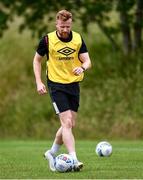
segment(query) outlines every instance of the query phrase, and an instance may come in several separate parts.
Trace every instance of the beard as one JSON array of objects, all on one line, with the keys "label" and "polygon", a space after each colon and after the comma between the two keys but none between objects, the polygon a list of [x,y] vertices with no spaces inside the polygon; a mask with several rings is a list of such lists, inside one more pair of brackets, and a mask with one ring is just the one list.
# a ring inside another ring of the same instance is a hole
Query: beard
[{"label": "beard", "polygon": [[60,35],[60,37],[64,39],[68,38],[70,34],[70,32],[62,32],[58,34]]}]

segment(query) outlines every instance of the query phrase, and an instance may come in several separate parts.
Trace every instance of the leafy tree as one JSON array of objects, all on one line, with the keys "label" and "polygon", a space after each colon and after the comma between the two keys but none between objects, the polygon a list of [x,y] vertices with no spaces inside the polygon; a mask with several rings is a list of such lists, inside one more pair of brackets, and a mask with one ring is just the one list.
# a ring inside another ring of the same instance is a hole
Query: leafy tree
[{"label": "leafy tree", "polygon": [[143,17],[143,1],[141,0],[118,0],[117,7],[117,12],[119,12],[120,16],[120,24],[121,30],[123,37],[123,43],[124,51],[127,55],[131,50],[141,48],[142,38]]},{"label": "leafy tree", "polygon": [[[88,26],[90,22],[96,23],[111,43],[114,49],[120,48],[121,50],[122,45],[120,45],[116,38],[118,34],[122,34],[123,44],[123,50],[125,54],[127,54],[134,50],[141,48],[142,42],[143,13],[143,0],[97,0],[99,1],[93,0],[70,0],[66,1],[60,0],[43,0],[39,1],[29,0],[4,0],[0,2],[0,36],[4,31],[4,30],[8,28],[8,22],[13,20],[14,16],[23,16],[23,21],[19,28],[21,33],[22,29],[28,28],[32,30],[33,35],[41,36],[42,32],[47,32],[48,22],[52,21],[55,17],[55,13],[60,9],[64,8],[68,10],[72,10],[74,17],[78,18],[81,21],[83,29],[86,31]],[[110,22],[111,18],[112,20],[111,12],[114,11],[119,15],[119,19],[114,27]]]}]

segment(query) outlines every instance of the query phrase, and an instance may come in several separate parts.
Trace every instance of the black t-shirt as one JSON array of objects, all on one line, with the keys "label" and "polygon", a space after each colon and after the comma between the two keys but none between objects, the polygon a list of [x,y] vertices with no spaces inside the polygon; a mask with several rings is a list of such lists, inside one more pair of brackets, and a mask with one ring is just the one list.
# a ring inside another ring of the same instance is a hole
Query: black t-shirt
[{"label": "black t-shirt", "polygon": [[[47,43],[45,39],[46,36],[44,36],[40,41],[37,49],[37,53],[42,56],[47,55],[48,57],[48,48]],[[86,45],[83,39],[82,38],[82,43],[81,47],[79,51],[79,54],[83,53],[88,52]],[[66,42],[68,42],[72,40],[72,31],[67,39],[63,39],[59,37],[58,37],[61,41]]]}]

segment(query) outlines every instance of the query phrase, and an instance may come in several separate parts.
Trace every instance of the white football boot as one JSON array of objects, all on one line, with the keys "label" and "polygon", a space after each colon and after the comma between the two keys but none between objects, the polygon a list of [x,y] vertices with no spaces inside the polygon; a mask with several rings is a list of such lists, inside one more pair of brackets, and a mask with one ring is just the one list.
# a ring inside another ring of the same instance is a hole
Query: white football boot
[{"label": "white football boot", "polygon": [[83,163],[78,161],[76,161],[75,163],[74,161],[73,171],[80,171],[83,167]]},{"label": "white football boot", "polygon": [[45,159],[49,161],[49,167],[51,171],[56,171],[55,164],[55,156],[52,154],[51,153],[49,149],[48,151],[46,151],[44,155]]}]

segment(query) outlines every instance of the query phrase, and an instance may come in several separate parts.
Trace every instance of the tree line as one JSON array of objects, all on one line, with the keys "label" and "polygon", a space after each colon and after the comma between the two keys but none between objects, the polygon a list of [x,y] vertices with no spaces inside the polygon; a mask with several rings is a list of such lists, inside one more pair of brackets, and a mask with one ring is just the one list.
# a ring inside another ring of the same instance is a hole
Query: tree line
[{"label": "tree line", "polygon": [[[40,1],[28,0],[4,0],[0,2],[0,35],[2,36],[4,32],[9,26],[9,22],[14,20],[15,16],[23,17],[23,20],[19,27],[20,32],[24,30],[25,28],[29,28],[34,36],[41,36],[43,32],[46,32],[48,27],[48,22],[53,21],[55,17],[55,13],[61,9],[71,10],[74,15],[74,18],[80,20],[84,31],[87,31],[89,23],[96,23],[100,29],[107,38],[111,44],[114,49],[123,50],[124,54],[128,54],[134,51],[136,52],[142,48],[142,39],[143,17],[143,0],[97,0],[99,1],[93,0],[70,0],[66,1],[60,0],[44,0]],[[118,18],[114,24],[110,23],[110,22],[114,17],[110,15],[113,11],[116,13]],[[121,35],[122,43],[117,42],[117,36]]]}]

